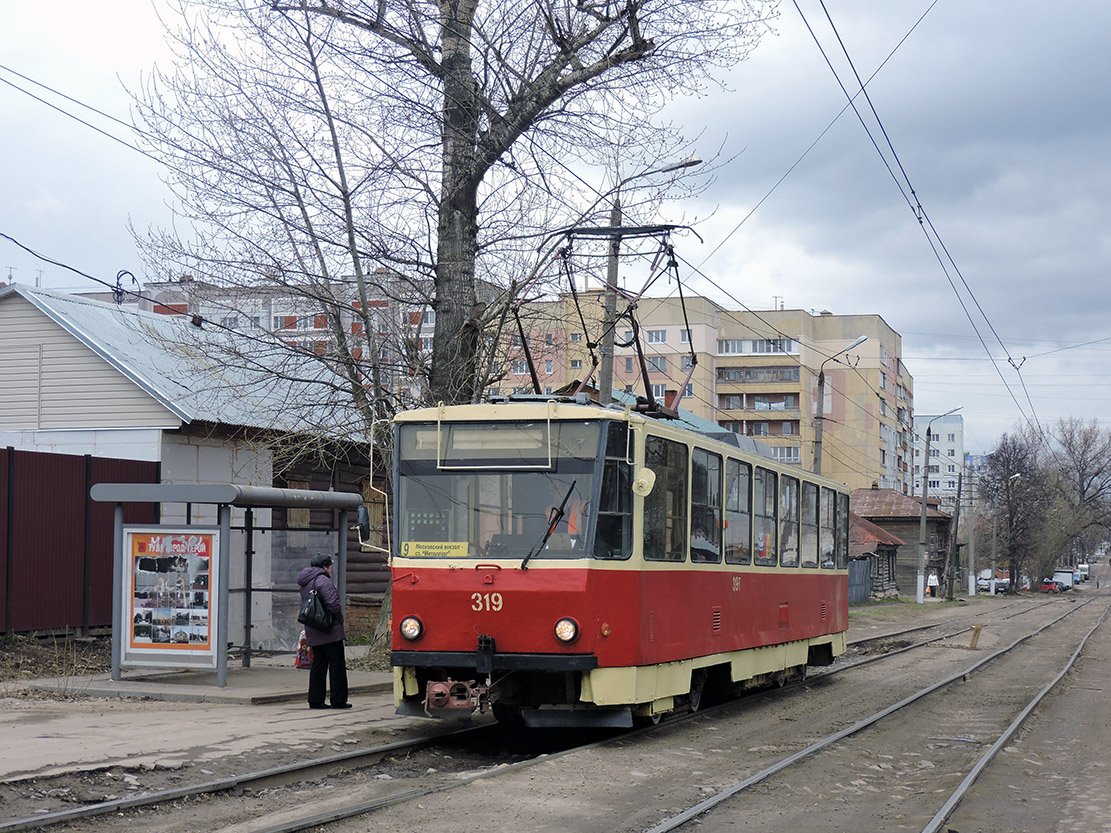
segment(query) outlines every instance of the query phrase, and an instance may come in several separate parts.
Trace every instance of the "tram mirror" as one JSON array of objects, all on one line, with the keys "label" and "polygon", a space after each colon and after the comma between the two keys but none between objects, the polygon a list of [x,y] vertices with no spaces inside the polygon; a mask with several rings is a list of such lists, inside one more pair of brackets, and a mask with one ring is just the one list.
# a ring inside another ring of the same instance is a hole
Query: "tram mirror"
[{"label": "tram mirror", "polygon": [[634,493],[641,497],[647,496],[652,490],[657,476],[653,470],[646,468],[642,468],[637,471],[632,486]]},{"label": "tram mirror", "polygon": [[357,525],[360,544],[365,543],[370,536],[370,528],[369,513],[365,505],[359,505],[357,512]]}]

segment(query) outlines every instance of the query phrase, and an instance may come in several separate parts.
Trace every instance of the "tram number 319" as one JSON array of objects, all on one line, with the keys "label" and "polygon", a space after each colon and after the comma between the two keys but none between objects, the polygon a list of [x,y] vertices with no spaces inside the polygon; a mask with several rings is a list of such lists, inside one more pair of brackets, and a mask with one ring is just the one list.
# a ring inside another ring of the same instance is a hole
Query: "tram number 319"
[{"label": "tram number 319", "polygon": [[492,593],[476,593],[471,594],[471,609],[479,612],[483,611],[498,612],[502,610],[503,604],[503,598],[501,594],[496,592]]}]

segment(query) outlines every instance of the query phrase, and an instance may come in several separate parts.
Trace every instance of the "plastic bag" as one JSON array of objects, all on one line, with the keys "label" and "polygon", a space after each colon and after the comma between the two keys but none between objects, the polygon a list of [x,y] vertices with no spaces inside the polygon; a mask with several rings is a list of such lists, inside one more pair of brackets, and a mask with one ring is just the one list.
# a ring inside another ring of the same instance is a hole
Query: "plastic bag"
[{"label": "plastic bag", "polygon": [[294,665],[296,668],[307,669],[311,666],[313,658],[312,648],[307,644],[307,635],[303,629],[300,634],[298,646],[295,656]]}]

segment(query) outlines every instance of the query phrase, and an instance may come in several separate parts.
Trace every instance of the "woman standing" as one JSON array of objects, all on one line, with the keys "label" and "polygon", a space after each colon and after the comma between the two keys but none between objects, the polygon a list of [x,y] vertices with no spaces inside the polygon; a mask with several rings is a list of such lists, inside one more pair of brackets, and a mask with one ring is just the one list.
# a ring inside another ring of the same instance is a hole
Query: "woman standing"
[{"label": "woman standing", "polygon": [[[307,642],[314,652],[309,675],[308,700],[309,707],[313,709],[347,709],[352,707],[348,700],[348,686],[344,648],[343,607],[337,590],[331,579],[332,559],[330,555],[322,553],[313,557],[309,566],[302,569],[297,579],[303,601],[314,588],[333,617],[333,625],[329,631],[322,631],[306,626],[305,630]],[[330,683],[330,706],[325,702],[326,682]]]}]

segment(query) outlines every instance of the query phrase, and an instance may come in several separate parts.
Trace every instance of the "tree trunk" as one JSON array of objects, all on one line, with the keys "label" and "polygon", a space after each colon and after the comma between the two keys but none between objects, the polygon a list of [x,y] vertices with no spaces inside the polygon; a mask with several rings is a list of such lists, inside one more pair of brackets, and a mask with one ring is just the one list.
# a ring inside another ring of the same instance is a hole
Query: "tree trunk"
[{"label": "tree trunk", "polygon": [[477,169],[478,99],[471,69],[470,38],[475,8],[474,0],[441,3],[442,58],[444,93],[442,136],[442,189],[438,215],[438,237],[434,303],[435,321],[429,396],[432,401],[453,404],[470,402],[474,399],[478,340],[476,317],[475,264],[478,228],[477,188],[482,176]]}]

